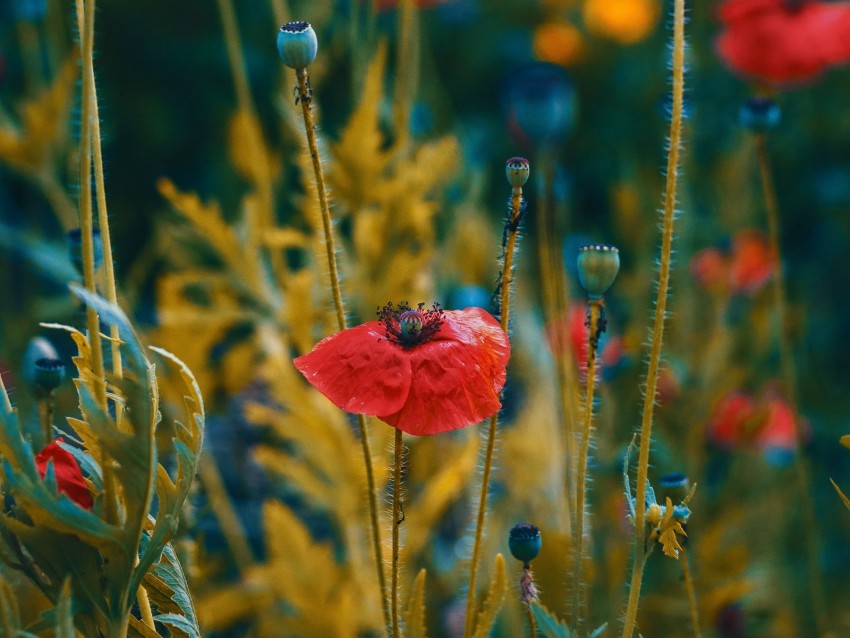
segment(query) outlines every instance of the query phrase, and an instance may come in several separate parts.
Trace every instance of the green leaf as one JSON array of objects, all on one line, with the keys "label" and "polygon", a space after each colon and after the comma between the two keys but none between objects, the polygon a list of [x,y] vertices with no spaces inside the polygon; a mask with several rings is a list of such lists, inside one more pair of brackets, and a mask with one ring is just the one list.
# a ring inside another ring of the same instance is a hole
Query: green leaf
[{"label": "green leaf", "polygon": [[427,638],[427,630],[425,622],[425,600],[424,602],[425,593],[426,569],[422,568],[419,572],[414,581],[410,596],[410,600],[406,616],[406,631],[408,638]]},{"label": "green leaf", "polygon": [[64,581],[59,598],[56,604],[56,613],[55,638],[76,638],[71,601],[71,579],[69,575]]},{"label": "green leaf", "polygon": [[154,617],[156,621],[167,625],[172,628],[180,630],[192,638],[199,638],[198,627],[185,617],[177,614],[161,614]]},{"label": "green leaf", "polygon": [[591,633],[588,638],[599,638],[605,631],[607,629],[608,623],[606,622]]},{"label": "green leaf", "polygon": [[575,634],[564,622],[560,620],[550,611],[544,606],[535,600],[531,603],[530,608],[534,616],[538,629],[538,633],[548,638],[575,638]]},{"label": "green leaf", "polygon": [[485,638],[489,636],[496,618],[504,601],[507,589],[506,571],[504,559],[501,553],[496,555],[495,566],[495,570],[484,605],[476,620],[475,630],[473,635],[477,638]]}]

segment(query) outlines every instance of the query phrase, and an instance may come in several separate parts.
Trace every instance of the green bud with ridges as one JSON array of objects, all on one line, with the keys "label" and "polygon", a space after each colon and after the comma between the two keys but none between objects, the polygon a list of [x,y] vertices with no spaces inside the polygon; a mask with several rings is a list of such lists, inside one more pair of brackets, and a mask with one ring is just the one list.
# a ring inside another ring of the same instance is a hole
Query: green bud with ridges
[{"label": "green bud with ridges", "polygon": [[620,264],[618,248],[609,245],[597,244],[581,246],[577,261],[579,280],[591,300],[600,299],[613,283],[618,273]]},{"label": "green bud with ridges", "polygon": [[526,523],[516,525],[509,531],[509,548],[511,553],[516,559],[521,561],[526,565],[536,558],[539,553],[542,546],[542,541],[540,531],[536,526]]},{"label": "green bud with ridges", "polygon": [[280,57],[285,65],[298,71],[306,68],[316,57],[318,46],[316,34],[311,25],[305,21],[294,21],[281,26],[277,38],[277,46]]},{"label": "green bud with ridges", "polygon": [[528,180],[530,172],[530,165],[527,159],[520,157],[512,157],[506,161],[506,176],[510,185],[515,188],[522,187]]}]

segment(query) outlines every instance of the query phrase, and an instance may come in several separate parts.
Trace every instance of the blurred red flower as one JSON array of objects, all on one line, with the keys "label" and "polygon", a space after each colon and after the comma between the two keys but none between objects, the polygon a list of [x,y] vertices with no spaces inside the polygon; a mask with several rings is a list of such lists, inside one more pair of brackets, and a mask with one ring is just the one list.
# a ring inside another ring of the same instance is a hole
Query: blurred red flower
[{"label": "blurred red flower", "polygon": [[[586,324],[586,315],[587,309],[585,303],[573,303],[565,316],[552,322],[546,328],[546,334],[552,353],[556,355],[564,355],[568,350],[568,343],[574,356],[574,360],[580,372],[586,374],[588,354],[589,329]],[[623,354],[623,346],[621,337],[603,337],[604,341],[599,361],[602,367],[613,367],[619,362]]]},{"label": "blurred red flower", "polygon": [[58,492],[65,495],[82,508],[88,510],[93,507],[93,500],[79,466],[73,455],[59,445],[62,439],[60,438],[50,443],[35,457],[36,467],[40,475],[44,479],[49,461],[52,461]]},{"label": "blurred red flower", "polygon": [[716,404],[708,421],[706,434],[709,441],[727,450],[735,450],[753,448],[769,453],[775,451],[793,451],[797,449],[797,427],[792,406],[773,385],[768,384],[757,397],[738,391],[731,392],[725,396]]},{"label": "blurred red flower", "polygon": [[799,83],[812,79],[828,67],[850,62],[850,2],[827,2],[812,0],[728,0],[719,8],[719,17],[725,28],[716,43],[718,53],[726,65],[741,75],[771,85],[781,85]]},{"label": "blurred red flower", "polygon": [[767,284],[776,272],[777,260],[766,237],[758,230],[746,229],[738,232],[733,238],[730,251],[727,253],[715,247],[707,248],[695,254],[690,263],[690,272],[697,284],[709,290],[729,291],[735,294],[746,294],[751,295],[757,292]]},{"label": "blurred red flower", "polygon": [[379,313],[380,319],[339,332],[320,341],[311,352],[294,359],[294,365],[310,383],[342,410],[354,413],[372,415],[405,432],[415,435],[430,435],[469,426],[492,416],[501,406],[499,394],[506,381],[506,366],[510,356],[509,340],[497,321],[483,309],[473,308],[457,311],[443,311],[435,304],[431,310],[424,310],[424,303],[413,309],[403,303],[395,309],[391,303]]}]

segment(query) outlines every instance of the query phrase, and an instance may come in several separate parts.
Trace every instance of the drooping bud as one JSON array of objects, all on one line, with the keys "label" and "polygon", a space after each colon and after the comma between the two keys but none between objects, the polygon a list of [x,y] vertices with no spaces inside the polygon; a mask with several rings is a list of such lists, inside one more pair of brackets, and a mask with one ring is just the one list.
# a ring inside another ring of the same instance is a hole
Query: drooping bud
[{"label": "drooping bud", "polygon": [[527,159],[520,157],[512,157],[506,161],[506,176],[510,185],[515,188],[522,187],[528,180],[530,172],[530,165]]},{"label": "drooping bud", "polygon": [[526,565],[535,558],[536,558],[542,546],[542,540],[539,528],[531,524],[524,523],[515,525],[509,532],[509,548],[511,553],[516,559],[521,561]]},{"label": "drooping bud", "polygon": [[311,25],[305,21],[293,21],[281,26],[277,38],[277,46],[280,57],[285,65],[296,70],[304,69],[312,63],[316,56],[318,47],[316,34]]},{"label": "drooping bud", "polygon": [[618,249],[614,246],[598,244],[581,246],[577,260],[578,275],[580,282],[591,300],[601,298],[614,282],[619,270],[620,262]]}]

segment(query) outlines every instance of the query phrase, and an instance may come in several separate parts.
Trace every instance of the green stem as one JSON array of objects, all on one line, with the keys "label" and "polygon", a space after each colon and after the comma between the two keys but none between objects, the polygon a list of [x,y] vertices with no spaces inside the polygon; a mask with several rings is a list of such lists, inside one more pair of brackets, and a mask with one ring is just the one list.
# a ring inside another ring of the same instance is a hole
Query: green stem
[{"label": "green stem", "polygon": [[695,590],[690,570],[689,561],[686,549],[680,550],[680,559],[682,566],[683,577],[687,594],[694,638],[701,638],[701,634],[698,608]]},{"label": "green stem", "polygon": [[[758,134],[756,138],[757,159],[768,226],[769,243],[777,263],[772,283],[773,303],[779,319],[779,338],[780,364],[785,391],[793,412],[795,424],[800,423],[798,408],[798,380],[794,363],[785,280],[781,256],[779,211],[765,134]],[[802,505],[803,525],[809,575],[808,588],[819,636],[830,636],[829,616],[825,603],[823,579],[821,571],[818,567],[819,543],[817,522],[812,503],[812,490],[809,464],[804,454],[801,428],[798,424],[795,428],[798,450],[795,460],[797,487]]]},{"label": "green stem", "polygon": [[575,501],[576,505],[576,523],[575,530],[576,546],[575,559],[576,581],[574,592],[574,607],[577,626],[582,627],[585,618],[586,604],[585,596],[586,584],[584,580],[584,517],[587,488],[587,468],[592,430],[594,392],[597,368],[598,332],[602,304],[601,300],[589,301],[589,326],[587,372],[583,427],[580,449]]},{"label": "green stem", "polygon": [[[486,521],[487,504],[498,417],[497,411],[489,421],[477,518],[468,586],[464,634],[464,638],[471,638],[474,624],[475,594],[478,564],[479,564],[484,525]],[[510,316],[510,293],[513,276],[513,263],[518,235],[518,224],[521,213],[522,197],[522,187],[514,187],[512,192],[511,215],[509,226],[510,230],[505,248],[501,287],[500,314],[500,324],[503,331],[508,332]]]},{"label": "green stem", "polygon": [[674,0],[673,66],[672,112],[670,127],[663,216],[662,242],[657,293],[643,406],[636,490],[635,517],[635,545],[631,586],[622,637],[629,638],[633,635],[643,571],[645,564],[645,527],[646,491],[653,419],[664,332],[667,301],[672,260],[671,259],[676,200],[678,169],[681,138],[685,43],[684,28],[684,0]]},{"label": "green stem", "polygon": [[[77,0],[76,4],[78,24],[80,28],[83,72],[82,85],[80,159],[80,220],[84,283],[89,291],[96,294],[94,245],[93,236],[93,214],[91,181],[92,167],[92,102],[94,73],[93,68],[93,51],[95,0]],[[98,315],[91,305],[87,305],[87,322],[88,336],[91,347],[92,369],[94,376],[94,394],[101,408],[106,412],[106,399],[102,348]]]},{"label": "green stem", "polygon": [[[322,219],[329,276],[339,330],[344,330],[347,326],[339,281],[337,261],[325,180],[315,133],[315,125],[311,108],[312,101],[306,69],[301,69],[296,72],[307,141],[313,167]],[[370,441],[365,416],[361,414],[358,418],[358,428],[366,473],[372,541],[378,580],[381,592],[382,604],[386,626],[391,626],[391,615],[390,604],[387,592],[381,546],[380,518],[378,512],[377,493]]]},{"label": "green stem", "polygon": [[53,428],[55,409],[55,395],[54,391],[50,391],[44,399],[43,412],[43,428],[45,440],[45,446],[51,443],[53,439]]},{"label": "green stem", "polygon": [[530,632],[530,638],[536,638],[537,634],[537,627],[536,622],[533,611],[530,603],[526,608]]},{"label": "green stem", "polygon": [[400,638],[399,619],[399,542],[400,526],[404,519],[402,512],[402,493],[401,482],[402,478],[403,440],[401,429],[395,429],[394,448],[393,510],[392,539],[391,605],[391,637]]}]

